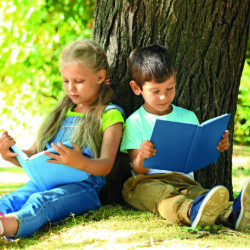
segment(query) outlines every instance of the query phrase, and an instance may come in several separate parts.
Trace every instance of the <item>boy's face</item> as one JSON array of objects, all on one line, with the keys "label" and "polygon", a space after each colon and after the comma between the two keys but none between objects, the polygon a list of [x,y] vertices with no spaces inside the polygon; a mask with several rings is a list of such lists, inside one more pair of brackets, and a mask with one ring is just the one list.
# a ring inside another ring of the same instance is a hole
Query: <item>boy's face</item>
[{"label": "boy's face", "polygon": [[141,94],[144,100],[144,109],[148,112],[152,114],[159,115],[164,115],[169,114],[172,110],[171,104],[175,96],[176,78],[176,72],[175,74],[167,80],[161,83],[158,83],[153,81],[149,81],[145,82],[141,90],[135,81],[130,81],[130,85],[132,89],[136,95],[140,95]]}]

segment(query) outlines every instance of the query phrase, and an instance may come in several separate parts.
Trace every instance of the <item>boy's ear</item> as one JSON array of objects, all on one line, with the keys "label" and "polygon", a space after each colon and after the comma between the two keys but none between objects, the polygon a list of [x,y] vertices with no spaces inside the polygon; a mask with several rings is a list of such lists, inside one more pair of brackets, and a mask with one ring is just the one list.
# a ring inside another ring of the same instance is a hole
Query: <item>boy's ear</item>
[{"label": "boy's ear", "polygon": [[102,69],[98,71],[97,74],[97,80],[98,84],[101,84],[106,78],[106,70]]},{"label": "boy's ear", "polygon": [[131,82],[130,80],[130,84],[131,88],[135,94],[136,95],[140,95],[141,94],[141,90],[137,83],[136,82],[132,80]]}]

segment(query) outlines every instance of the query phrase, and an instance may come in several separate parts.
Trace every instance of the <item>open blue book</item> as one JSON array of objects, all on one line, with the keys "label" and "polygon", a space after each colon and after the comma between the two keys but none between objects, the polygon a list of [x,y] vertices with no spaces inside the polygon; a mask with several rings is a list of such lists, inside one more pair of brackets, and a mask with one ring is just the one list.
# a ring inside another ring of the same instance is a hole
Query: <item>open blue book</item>
[{"label": "open blue book", "polygon": [[144,160],[144,168],[148,168],[173,171],[184,173],[189,173],[204,167],[217,161],[220,153],[216,148],[227,128],[230,117],[230,114],[225,114],[208,120],[200,125],[198,125],[162,120],[156,120],[153,132],[152,131],[151,141],[154,145],[156,149],[156,155]]},{"label": "open blue book", "polygon": [[[26,173],[35,184],[43,191],[49,190],[60,185],[72,182],[81,181],[87,179],[89,175],[88,173],[62,164],[48,163],[47,160],[51,158],[45,155],[44,156],[44,152],[40,152],[30,157],[29,157],[21,150],[15,145],[11,146],[12,151],[18,154],[17,159]],[[66,146],[72,148],[72,145],[68,142],[66,143],[62,143]],[[52,153],[56,153],[52,148],[47,150],[47,151]]]}]

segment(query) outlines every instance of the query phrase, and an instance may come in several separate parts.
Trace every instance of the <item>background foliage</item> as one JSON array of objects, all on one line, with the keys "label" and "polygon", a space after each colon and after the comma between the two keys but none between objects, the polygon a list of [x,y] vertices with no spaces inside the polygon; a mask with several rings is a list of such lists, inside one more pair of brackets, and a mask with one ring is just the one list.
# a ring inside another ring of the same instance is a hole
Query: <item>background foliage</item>
[{"label": "background foliage", "polygon": [[[18,137],[21,132],[21,136],[34,134],[34,130],[38,125],[42,117],[55,103],[62,93],[61,80],[58,68],[58,57],[63,47],[69,42],[79,38],[91,38],[92,18],[95,6],[95,0],[38,0],[34,1],[24,0],[14,0],[10,1],[0,1],[0,65],[1,69],[0,76],[0,128],[10,130],[13,136]],[[241,144],[250,144],[249,129],[250,110],[249,109],[250,61],[250,40],[248,44],[247,58],[249,65],[246,62],[242,78],[239,95],[238,110],[236,116],[234,142]]]},{"label": "background foliage", "polygon": [[239,144],[250,145],[250,93],[249,95],[250,87],[250,38],[248,42],[249,46],[249,56],[246,60],[245,62],[243,74],[242,74],[240,86],[238,98],[237,110],[235,118],[235,127],[234,138],[234,142]]},{"label": "background foliage", "polygon": [[36,127],[41,118],[56,101],[62,93],[62,89],[61,80],[58,67],[58,57],[64,45],[78,38],[90,38],[91,34],[92,20],[93,13],[95,6],[95,1],[91,0],[84,1],[80,0],[38,0],[34,1],[24,0],[0,1],[0,65],[1,69],[0,76],[0,111],[1,119],[0,123],[1,129],[6,129],[15,133],[15,131],[29,132]]}]

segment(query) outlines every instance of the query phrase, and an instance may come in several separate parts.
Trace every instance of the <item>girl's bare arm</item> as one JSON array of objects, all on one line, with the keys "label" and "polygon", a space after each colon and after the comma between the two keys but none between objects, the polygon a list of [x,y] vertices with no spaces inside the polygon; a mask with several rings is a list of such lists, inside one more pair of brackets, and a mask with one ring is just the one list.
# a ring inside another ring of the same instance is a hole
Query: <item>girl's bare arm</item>
[{"label": "girl's bare arm", "polygon": [[96,159],[90,159],[83,156],[80,149],[77,145],[73,144],[74,149],[73,150],[67,147],[60,143],[56,145],[52,143],[52,147],[59,155],[54,154],[46,152],[46,155],[52,158],[52,160],[48,160],[48,162],[63,164],[85,171],[93,175],[100,176],[104,176],[108,174],[111,170],[113,166],[115,159],[120,143],[122,132],[122,123],[116,123],[104,131],[102,144],[101,146],[100,157]]},{"label": "girl's bare arm", "polygon": [[[21,166],[16,157],[18,155],[10,150],[10,147],[16,143],[13,137],[10,136],[7,131],[4,131],[1,136],[0,139],[0,153],[3,159],[12,163],[13,165],[21,167]],[[35,153],[36,153],[36,146],[34,143],[28,150],[24,150],[25,153],[29,156],[30,156]]]}]

